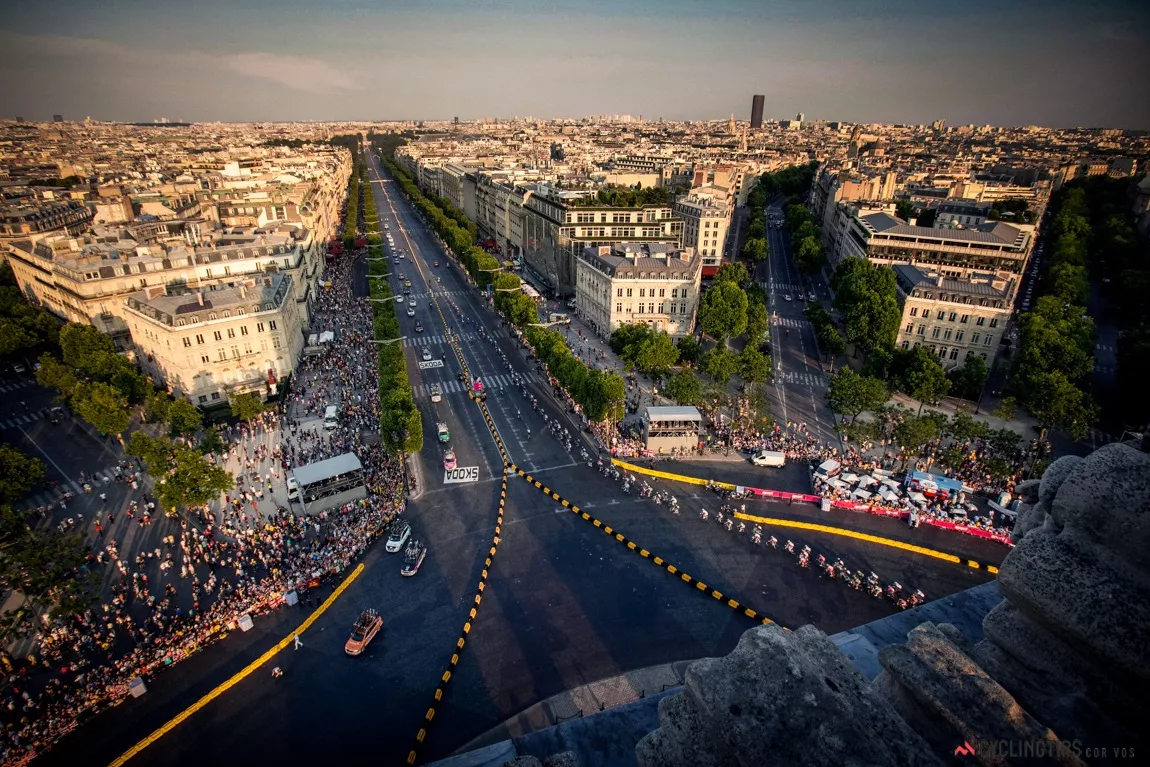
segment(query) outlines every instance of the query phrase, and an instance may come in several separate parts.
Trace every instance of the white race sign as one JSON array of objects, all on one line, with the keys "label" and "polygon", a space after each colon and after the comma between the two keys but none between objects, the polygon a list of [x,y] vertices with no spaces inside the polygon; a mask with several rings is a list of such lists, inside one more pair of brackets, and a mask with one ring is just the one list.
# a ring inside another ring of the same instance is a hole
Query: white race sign
[{"label": "white race sign", "polygon": [[435,368],[442,368],[444,365],[443,360],[439,359],[434,359],[432,360],[419,362],[419,369],[423,370]]},{"label": "white race sign", "polygon": [[454,469],[445,471],[444,480],[445,484],[455,483],[474,482],[478,481],[479,477],[479,470],[477,466],[472,467],[458,467]]}]

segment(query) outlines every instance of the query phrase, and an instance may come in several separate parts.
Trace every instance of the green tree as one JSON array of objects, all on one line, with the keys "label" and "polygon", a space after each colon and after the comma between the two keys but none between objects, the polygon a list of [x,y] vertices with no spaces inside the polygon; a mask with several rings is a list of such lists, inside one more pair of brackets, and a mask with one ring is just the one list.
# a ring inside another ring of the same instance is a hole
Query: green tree
[{"label": "green tree", "polygon": [[867,260],[855,258],[845,258],[836,268],[832,281],[835,292],[834,304],[844,315],[846,340],[868,354],[876,348],[888,347],[894,343],[901,318],[901,310],[898,303],[894,271],[888,267],[876,265]]},{"label": "green tree", "polygon": [[713,279],[715,283],[722,282],[730,282],[742,287],[750,278],[749,272],[744,264],[740,262],[730,262],[722,264],[716,272]]},{"label": "green tree", "polygon": [[846,343],[838,329],[832,324],[825,324],[818,327],[816,331],[816,340],[821,352],[826,355],[826,361],[831,364],[834,358],[844,353],[846,348]]},{"label": "green tree", "polygon": [[958,443],[968,443],[977,438],[985,437],[989,431],[988,427],[983,423],[975,419],[965,407],[959,407],[951,418],[946,430]]},{"label": "green tree", "polygon": [[38,342],[36,336],[29,332],[17,322],[7,317],[0,316],[0,357],[8,356],[32,347]]},{"label": "green tree", "polygon": [[154,490],[164,510],[178,510],[183,507],[202,505],[235,487],[235,479],[230,473],[212,463],[197,449],[191,446],[174,442],[166,437],[153,438],[140,431],[132,432],[127,444],[127,452],[143,461],[150,475],[156,479]]},{"label": "green tree", "polygon": [[1016,415],[1016,399],[1012,396],[1006,396],[1001,400],[1000,405],[992,411],[992,415],[1005,421],[1012,421]]},{"label": "green tree", "polygon": [[1084,439],[1091,424],[1097,419],[1097,409],[1091,398],[1071,383],[1061,371],[1052,370],[1032,376],[1033,390],[1029,398],[1030,409],[1042,428],[1044,434],[1048,429],[1057,428],[1064,430],[1076,440]]},{"label": "green tree", "polygon": [[643,323],[631,323],[618,326],[612,333],[609,339],[609,346],[629,367],[634,366],[645,342],[654,334],[651,328]]},{"label": "green tree", "polygon": [[827,395],[828,403],[834,413],[855,418],[863,412],[876,410],[884,405],[889,398],[889,391],[885,383],[878,379],[857,374],[850,367],[844,367],[830,379]]},{"label": "green tree", "polygon": [[0,504],[8,504],[20,499],[44,477],[45,467],[42,462],[27,455],[13,446],[6,444],[0,444]]},{"label": "green tree", "polygon": [[818,237],[812,235],[802,238],[798,243],[795,250],[796,266],[806,274],[815,274],[819,272],[825,260],[824,249],[822,244]]},{"label": "green tree", "polygon": [[635,361],[636,366],[642,373],[663,373],[678,362],[679,351],[670,337],[663,332],[649,337],[642,343]]},{"label": "green tree", "polygon": [[919,411],[920,415],[923,404],[935,404],[949,392],[950,382],[942,365],[928,347],[920,346],[900,355],[902,359],[897,376],[900,389],[920,403]]},{"label": "green tree", "polygon": [[92,359],[94,355],[105,354],[115,355],[115,349],[111,338],[90,325],[68,323],[60,331],[59,341],[64,364],[89,374],[95,372],[91,366],[98,368],[103,358]]},{"label": "green tree", "polygon": [[698,405],[702,394],[701,383],[693,371],[689,370],[683,370],[670,378],[665,388],[665,393],[679,405]]},{"label": "green tree", "polygon": [[738,358],[738,371],[747,389],[765,383],[771,371],[771,358],[759,351],[756,346],[747,345],[740,354]]},{"label": "green tree", "polygon": [[50,354],[44,353],[40,358],[41,367],[36,373],[37,383],[47,388],[55,388],[65,397],[71,397],[79,382],[72,368],[64,364]]},{"label": "green tree", "polygon": [[762,237],[749,237],[744,243],[742,253],[742,258],[757,262],[765,261],[769,256],[769,246],[767,240]]},{"label": "green tree", "polygon": [[147,397],[145,401],[143,420],[148,423],[160,423],[168,421],[170,407],[172,403],[172,398],[168,393],[160,391],[153,391]]},{"label": "green tree", "polygon": [[248,422],[257,417],[267,410],[267,406],[257,395],[248,392],[233,395],[229,397],[229,406],[233,417],[241,421]]},{"label": "green tree", "polygon": [[973,355],[967,358],[963,366],[955,371],[952,375],[954,386],[958,395],[971,400],[978,399],[986,382],[989,372],[985,361],[980,355]]},{"label": "green tree", "polygon": [[747,324],[748,299],[744,290],[738,286],[728,282],[715,283],[704,295],[700,312],[700,323],[705,333],[721,342],[728,338],[733,338],[743,333]]},{"label": "green tree", "polygon": [[755,217],[748,226],[746,237],[749,239],[757,238],[761,239],[764,238],[766,233],[765,226],[763,219],[759,217]]},{"label": "green tree", "polygon": [[109,384],[98,382],[93,383],[80,383],[75,390],[71,403],[72,410],[103,434],[121,434],[129,427],[131,417],[128,400],[119,390]]},{"label": "green tree", "polygon": [[0,633],[9,641],[41,629],[37,615],[50,615],[54,622],[64,621],[95,604],[96,577],[87,568],[88,549],[79,532],[61,533],[54,528],[34,529],[22,513],[4,505],[0,507],[0,590],[7,594],[19,595],[20,603],[0,614]]},{"label": "green tree", "polygon": [[723,345],[718,345],[710,350],[704,355],[703,364],[704,371],[718,384],[725,387],[731,377],[739,370],[738,358]]},{"label": "green tree", "polygon": [[939,435],[938,421],[933,416],[909,416],[898,424],[894,430],[895,440],[907,451],[903,463],[904,468],[911,455],[921,455],[928,443]]},{"label": "green tree", "polygon": [[914,215],[915,208],[909,200],[901,199],[896,202],[896,216],[908,222]]},{"label": "green tree", "polygon": [[168,409],[167,418],[172,436],[178,436],[195,433],[202,426],[202,415],[196,407],[182,398],[173,401]]},{"label": "green tree", "polygon": [[746,330],[747,334],[747,346],[757,346],[763,341],[769,326],[769,320],[766,307],[760,300],[751,300],[748,305]]},{"label": "green tree", "polygon": [[679,350],[679,360],[684,363],[693,364],[697,364],[702,353],[702,344],[692,336],[683,336],[677,340],[676,344]]}]

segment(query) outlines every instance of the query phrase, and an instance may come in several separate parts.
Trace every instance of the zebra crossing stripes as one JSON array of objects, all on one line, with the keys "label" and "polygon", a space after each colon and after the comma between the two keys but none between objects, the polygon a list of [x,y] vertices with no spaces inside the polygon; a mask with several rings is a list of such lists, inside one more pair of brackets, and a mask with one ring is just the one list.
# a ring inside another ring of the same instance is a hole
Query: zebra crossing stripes
[{"label": "zebra crossing stripes", "polygon": [[0,429],[5,429],[14,428],[29,424],[40,419],[44,416],[42,411],[33,411],[28,413],[17,415],[0,422]]},{"label": "zebra crossing stripes", "polygon": [[772,278],[769,282],[769,288],[785,292],[796,293],[804,295],[806,294],[805,288],[799,284],[778,282]]},{"label": "zebra crossing stripes", "polygon": [[[504,374],[490,376],[480,376],[480,379],[488,389],[495,387],[507,388],[515,385],[511,376]],[[468,388],[456,379],[438,383],[444,396],[455,394],[466,394]],[[414,399],[421,400],[430,398],[430,387],[434,382],[422,384],[413,387]]]},{"label": "zebra crossing stripes", "polygon": [[790,317],[784,317],[776,314],[771,316],[771,324],[775,326],[799,329],[804,328],[811,324],[808,320]]},{"label": "zebra crossing stripes", "polygon": [[793,385],[804,385],[817,388],[825,388],[829,386],[828,378],[825,374],[788,371],[784,371],[780,376],[783,383]]},{"label": "zebra crossing stripes", "polygon": [[17,380],[5,382],[0,385],[0,392],[10,392],[30,386],[33,381],[26,379],[17,379]]},{"label": "zebra crossing stripes", "polygon": [[426,346],[441,345],[446,343],[446,338],[442,335],[424,335],[418,334],[413,336],[409,336],[403,340],[404,347],[421,347]]}]

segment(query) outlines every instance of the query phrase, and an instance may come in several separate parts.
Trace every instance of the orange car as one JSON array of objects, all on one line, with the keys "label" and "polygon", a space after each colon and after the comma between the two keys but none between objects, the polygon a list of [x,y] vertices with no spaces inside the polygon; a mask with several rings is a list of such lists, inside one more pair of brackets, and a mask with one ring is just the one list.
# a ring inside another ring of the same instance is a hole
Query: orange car
[{"label": "orange car", "polygon": [[350,636],[345,645],[345,652],[349,655],[356,656],[362,654],[368,645],[380,630],[383,624],[382,618],[372,609],[366,609],[361,615],[354,625]]}]

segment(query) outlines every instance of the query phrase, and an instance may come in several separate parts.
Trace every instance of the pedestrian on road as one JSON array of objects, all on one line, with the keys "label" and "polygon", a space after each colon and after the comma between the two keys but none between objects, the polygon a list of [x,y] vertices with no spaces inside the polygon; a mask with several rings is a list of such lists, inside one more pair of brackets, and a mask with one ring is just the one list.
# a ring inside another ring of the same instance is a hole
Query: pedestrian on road
[{"label": "pedestrian on road", "polygon": [[303,645],[297,633],[293,635],[294,641],[294,650],[300,649]]}]

